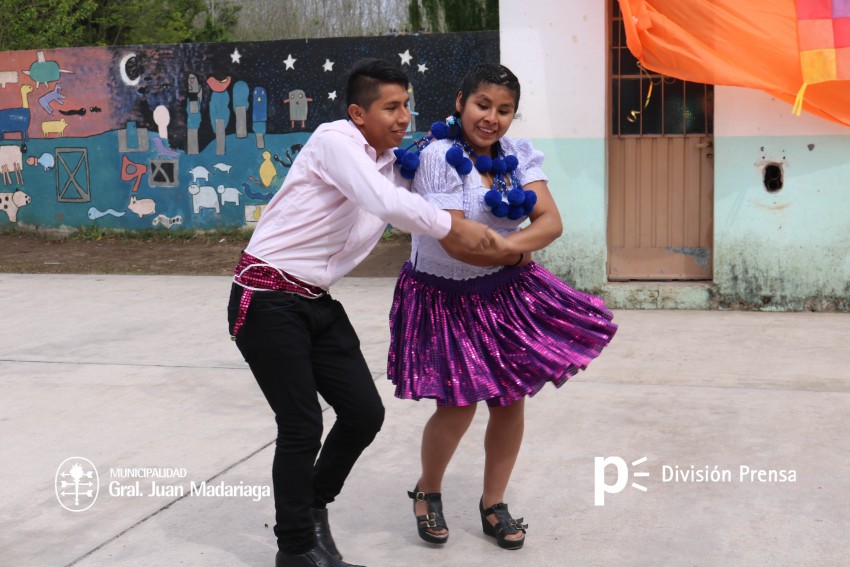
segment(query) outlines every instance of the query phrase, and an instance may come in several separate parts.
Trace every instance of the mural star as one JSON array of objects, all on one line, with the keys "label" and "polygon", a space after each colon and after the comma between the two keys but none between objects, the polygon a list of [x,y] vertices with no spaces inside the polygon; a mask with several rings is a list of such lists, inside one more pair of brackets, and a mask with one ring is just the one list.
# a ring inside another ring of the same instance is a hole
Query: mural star
[{"label": "mural star", "polygon": [[404,53],[400,53],[398,54],[401,59],[401,64],[404,65],[409,65],[411,58],[412,60],[412,56],[410,53],[408,48]]},{"label": "mural star", "polygon": [[335,91],[328,93],[328,98],[329,100],[333,100],[335,101],[337,97],[337,92]]},{"label": "mural star", "polygon": [[324,71],[329,72],[327,71],[332,71],[333,69],[334,62],[333,62],[328,59],[326,59],[325,64],[324,62],[323,67]]},{"label": "mural star", "polygon": [[238,50],[239,49],[234,49],[234,51],[230,56],[233,64],[234,63],[240,63],[241,55]]},{"label": "mural star", "polygon": [[428,70],[427,66],[424,64],[418,64],[418,72],[422,73],[423,74]]},{"label": "mural star", "polygon": [[285,65],[286,65],[285,70],[293,69],[294,71],[294,63],[298,60],[292,57],[291,53],[290,53],[287,58],[287,59],[283,61]]}]

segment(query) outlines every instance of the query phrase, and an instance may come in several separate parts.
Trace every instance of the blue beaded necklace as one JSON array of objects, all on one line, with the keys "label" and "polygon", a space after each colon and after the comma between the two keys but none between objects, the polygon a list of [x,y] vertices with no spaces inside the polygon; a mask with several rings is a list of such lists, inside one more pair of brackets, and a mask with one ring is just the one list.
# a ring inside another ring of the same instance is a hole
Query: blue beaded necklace
[{"label": "blue beaded necklace", "polygon": [[[495,143],[495,157],[477,155],[467,141],[462,138],[459,118],[451,116],[444,122],[435,122],[432,126],[429,134],[415,141],[406,148],[394,150],[401,175],[412,180],[419,165],[419,154],[433,139],[453,139],[453,144],[446,154],[446,160],[462,176],[468,175],[474,167],[481,174],[492,173],[493,179],[492,188],[485,193],[484,200],[493,215],[499,218],[517,220],[531,213],[537,201],[537,194],[531,190],[524,190],[516,175],[516,170],[519,164],[515,155],[505,155],[500,141]],[[506,175],[511,180],[511,186],[509,190]]]}]

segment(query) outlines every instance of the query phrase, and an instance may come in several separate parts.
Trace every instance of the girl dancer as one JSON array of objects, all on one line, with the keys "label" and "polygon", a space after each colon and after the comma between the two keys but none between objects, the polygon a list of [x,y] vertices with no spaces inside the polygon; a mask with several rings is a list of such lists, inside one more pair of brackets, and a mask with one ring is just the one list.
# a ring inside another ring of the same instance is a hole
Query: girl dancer
[{"label": "girl dancer", "polygon": [[[437,409],[424,428],[421,451],[422,472],[412,497],[419,536],[430,543],[444,544],[450,535],[442,512],[441,485],[446,467],[472,420],[478,402],[487,401],[489,420],[484,442],[486,457],[479,510],[484,533],[494,537],[501,548],[517,549],[523,546],[527,525],[511,517],[504,496],[523,437],[524,397],[536,394],[548,381],[559,387],[601,353],[617,329],[601,299],[571,288],[531,259],[532,252],[544,248],[562,234],[561,219],[541,167],[544,156],[527,140],[506,138],[521,96],[518,78],[503,65],[478,65],[464,78],[456,100],[456,113],[446,124],[434,124],[431,137],[415,144],[414,154],[396,150],[403,176],[415,176],[411,189],[455,217],[476,220],[491,226],[494,245],[482,253],[471,253],[422,235],[413,235],[411,258],[399,275],[390,316],[391,334],[387,376],[396,386],[396,397],[407,399],[435,398]],[[520,229],[526,218],[531,224]]]}]

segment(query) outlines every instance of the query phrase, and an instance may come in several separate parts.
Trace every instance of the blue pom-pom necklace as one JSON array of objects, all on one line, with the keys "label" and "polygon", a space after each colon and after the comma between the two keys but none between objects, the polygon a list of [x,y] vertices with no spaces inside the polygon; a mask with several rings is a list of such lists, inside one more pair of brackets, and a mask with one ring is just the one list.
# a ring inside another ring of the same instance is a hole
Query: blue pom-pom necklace
[{"label": "blue pom-pom necklace", "polygon": [[[537,196],[535,192],[530,190],[524,190],[516,175],[516,170],[519,164],[518,159],[513,155],[505,155],[500,142],[495,143],[497,157],[476,154],[466,140],[458,138],[446,155],[447,162],[456,168],[459,174],[466,175],[472,170],[473,164],[480,174],[492,174],[493,180],[491,189],[485,193],[484,200],[494,216],[513,220],[517,220],[531,213],[537,201]],[[509,175],[511,183],[510,189],[506,181]],[[464,156],[465,151],[472,159]],[[456,154],[461,154],[459,159]]]},{"label": "blue pom-pom necklace", "polygon": [[452,132],[451,127],[447,122],[436,122],[431,125],[430,133],[420,138],[405,148],[396,148],[394,151],[397,165],[399,165],[400,173],[405,179],[413,179],[416,171],[419,165],[419,154],[433,139],[442,139],[453,137],[457,134]]},{"label": "blue pom-pom necklace", "polygon": [[[406,148],[398,148],[394,151],[402,176],[412,180],[419,165],[419,153],[434,139],[452,139],[454,143],[446,154],[446,161],[456,169],[460,175],[466,176],[475,168],[482,174],[493,174],[493,183],[491,189],[484,195],[484,200],[495,217],[517,220],[531,213],[537,201],[537,194],[531,190],[524,190],[516,175],[519,162],[515,155],[505,155],[500,142],[496,143],[496,158],[484,155],[478,156],[467,142],[461,136],[460,119],[451,115],[445,122],[435,122],[431,127],[430,133],[414,142]],[[512,188],[508,189],[506,176],[510,176]]]}]

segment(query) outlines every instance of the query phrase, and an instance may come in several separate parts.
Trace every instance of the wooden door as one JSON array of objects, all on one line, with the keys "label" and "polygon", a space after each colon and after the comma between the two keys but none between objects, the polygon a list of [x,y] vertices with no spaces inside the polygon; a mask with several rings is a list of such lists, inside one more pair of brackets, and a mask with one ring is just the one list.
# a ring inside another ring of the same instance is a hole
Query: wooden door
[{"label": "wooden door", "polygon": [[609,194],[608,203],[608,275],[610,280],[710,280],[712,276],[713,202],[713,86],[688,82],[649,72],[640,65],[627,48],[618,2],[613,0],[610,75],[611,134],[608,145]]}]

